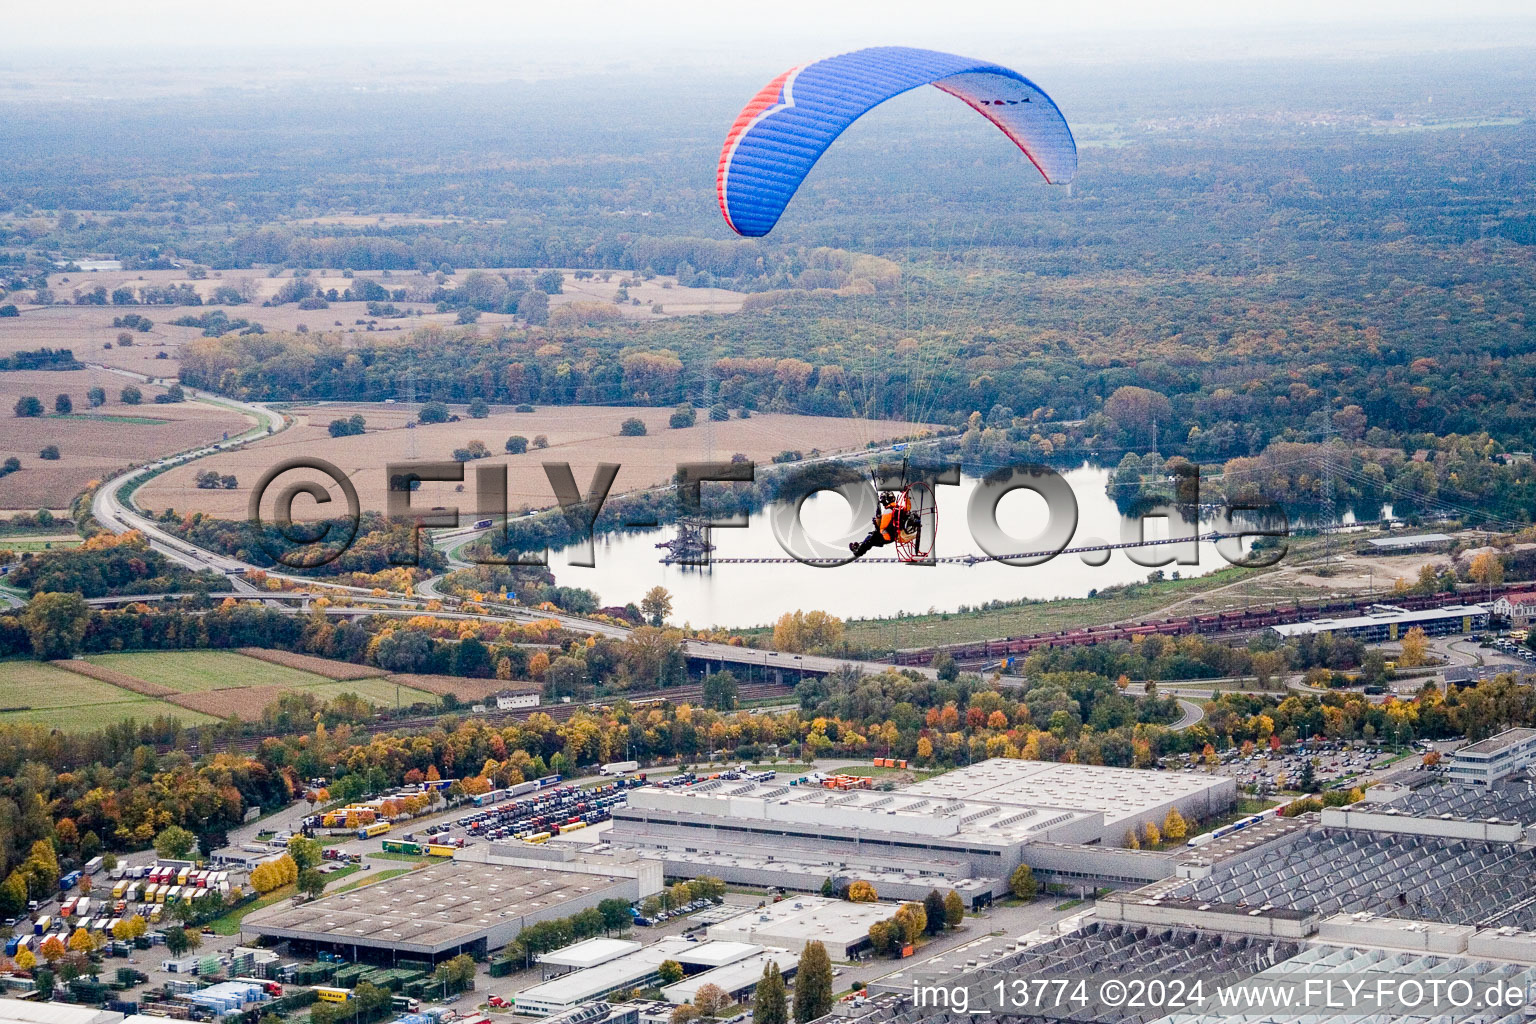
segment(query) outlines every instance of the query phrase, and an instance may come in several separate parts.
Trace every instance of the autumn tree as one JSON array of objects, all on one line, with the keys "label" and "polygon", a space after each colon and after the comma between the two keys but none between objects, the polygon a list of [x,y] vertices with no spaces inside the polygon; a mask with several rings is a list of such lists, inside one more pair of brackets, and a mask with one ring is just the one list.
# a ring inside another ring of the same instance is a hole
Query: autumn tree
[{"label": "autumn tree", "polygon": [[682,980],[684,976],[684,969],[678,961],[666,958],[658,967],[657,972],[663,984],[670,985]]},{"label": "autumn tree", "polygon": [[641,612],[653,626],[660,627],[671,613],[673,605],[670,593],[663,587],[658,585],[651,588],[645,595],[641,602]]},{"label": "autumn tree", "polygon": [[1482,551],[1472,559],[1469,570],[1469,575],[1472,580],[1487,590],[1490,598],[1492,588],[1502,583],[1505,577],[1504,565],[1496,551]]},{"label": "autumn tree", "polygon": [[719,986],[712,983],[706,983],[698,988],[692,1001],[701,1016],[708,1018],[715,1018],[726,1008],[731,1005],[730,996]]},{"label": "autumn tree", "polygon": [[1009,890],[1014,897],[1024,900],[1032,900],[1038,892],[1038,885],[1029,866],[1021,863],[1012,873],[1009,880]]},{"label": "autumn tree", "polygon": [[1401,643],[1401,650],[1396,663],[1401,667],[1418,667],[1427,663],[1428,639],[1422,627],[1415,626],[1402,636]]},{"label": "autumn tree", "polygon": [[1186,821],[1175,806],[1169,809],[1164,819],[1162,829],[1162,835],[1172,842],[1180,842],[1186,839],[1188,830]]},{"label": "autumn tree", "polygon": [[774,625],[773,645],[776,650],[792,653],[804,653],[838,649],[843,642],[844,626],[842,620],[823,611],[815,610],[809,612],[797,611],[782,615]]},{"label": "autumn tree", "polygon": [[1130,385],[1126,385],[1115,390],[1105,402],[1103,411],[1119,429],[1137,440],[1152,442],[1157,424],[1167,424],[1172,419],[1172,406],[1166,396],[1146,388]]},{"label": "autumn tree", "polygon": [[878,896],[876,889],[872,884],[864,880],[856,880],[847,889],[847,899],[852,902],[870,903],[877,902]]},{"label": "autumn tree", "polygon": [[90,931],[83,927],[77,927],[68,940],[68,949],[75,952],[87,954],[94,951],[96,947]]},{"label": "autumn tree", "polygon": [[944,913],[946,926],[953,929],[964,922],[965,908],[963,900],[955,890],[951,890],[944,896]]}]

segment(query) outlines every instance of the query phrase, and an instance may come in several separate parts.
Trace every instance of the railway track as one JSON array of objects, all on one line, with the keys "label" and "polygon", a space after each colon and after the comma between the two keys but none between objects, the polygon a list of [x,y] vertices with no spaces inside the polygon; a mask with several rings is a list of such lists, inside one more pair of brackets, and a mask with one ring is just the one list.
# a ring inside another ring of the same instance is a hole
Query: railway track
[{"label": "railway track", "polygon": [[[1326,617],[1345,616],[1363,613],[1373,605],[1388,603],[1411,610],[1420,610],[1473,600],[1488,595],[1486,588],[1441,594],[1312,602],[1304,602],[1288,606],[1214,613],[1035,634],[898,651],[892,662],[899,666],[927,665],[938,652],[948,653],[960,664],[991,661],[1047,648],[1081,646],[1131,639],[1139,635],[1219,635],[1235,639],[1276,625]],[[1536,582],[1520,582],[1493,588],[1493,596],[1536,596]]]}]

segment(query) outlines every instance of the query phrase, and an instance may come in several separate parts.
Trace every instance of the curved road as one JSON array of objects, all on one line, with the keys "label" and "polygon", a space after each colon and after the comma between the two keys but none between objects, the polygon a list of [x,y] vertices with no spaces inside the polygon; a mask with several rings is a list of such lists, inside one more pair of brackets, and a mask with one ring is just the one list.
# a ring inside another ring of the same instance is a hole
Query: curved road
[{"label": "curved road", "polygon": [[1191,701],[1180,698],[1176,698],[1178,704],[1183,712],[1181,719],[1169,727],[1173,731],[1182,731],[1192,727],[1204,719],[1205,713],[1202,707]]},{"label": "curved road", "polygon": [[[212,397],[187,388],[189,399],[234,409],[254,418],[256,426],[232,439],[182,452],[126,471],[102,483],[92,501],[92,515],[107,529],[118,534],[136,529],[145,535],[152,548],[190,569],[212,569],[228,577],[233,591],[254,597],[263,593],[241,575],[257,567],[200,548],[164,531],[118,498],[122,486],[172,466],[184,464],[234,445],[282,431],[290,422],[264,405]],[[702,660],[799,672],[826,673],[845,667],[876,674],[890,666],[880,663],[810,655],[800,655],[698,641],[685,641],[684,648],[689,655]],[[483,614],[459,612],[455,616],[528,622],[553,619],[570,630],[622,639],[631,633],[627,626],[593,620],[574,615],[491,602],[480,602]],[[439,593],[440,577],[433,577],[416,586],[416,596],[458,608],[465,604],[460,599]],[[267,571],[268,576],[370,597],[372,591]],[[450,531],[450,559],[460,568],[469,566],[451,554],[473,537],[475,530]],[[389,605],[415,605],[410,598],[373,599]],[[125,371],[113,371],[139,380],[156,381]],[[934,675],[934,669],[919,669],[919,674]]]}]

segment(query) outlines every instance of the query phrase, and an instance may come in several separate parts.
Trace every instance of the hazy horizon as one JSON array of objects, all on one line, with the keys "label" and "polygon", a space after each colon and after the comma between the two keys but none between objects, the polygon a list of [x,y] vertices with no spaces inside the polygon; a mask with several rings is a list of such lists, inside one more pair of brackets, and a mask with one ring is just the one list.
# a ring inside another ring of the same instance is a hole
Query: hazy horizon
[{"label": "hazy horizon", "polygon": [[1443,3],[1304,3],[1253,11],[1193,0],[1161,4],[1155,13],[1125,0],[1100,0],[1068,10],[1052,8],[1020,14],[1017,7],[985,0],[940,6],[907,2],[826,7],[800,0],[777,4],[775,16],[749,30],[721,22],[716,8],[678,1],[645,7],[605,2],[584,4],[577,25],[563,8],[467,4],[422,15],[421,8],[392,1],[357,10],[350,5],[307,5],[278,0],[256,17],[211,5],[160,1],[130,7],[87,0],[66,21],[43,9],[22,8],[12,13],[6,41],[0,43],[0,98],[21,99],[40,82],[66,85],[69,98],[268,85],[297,77],[302,81],[361,81],[372,87],[547,78],[596,73],[726,69],[758,74],[857,47],[887,44],[930,46],[1026,65],[1197,62],[1302,58],[1359,59],[1486,50],[1517,50],[1536,45],[1536,9],[1502,0],[1458,4],[1453,16]]}]

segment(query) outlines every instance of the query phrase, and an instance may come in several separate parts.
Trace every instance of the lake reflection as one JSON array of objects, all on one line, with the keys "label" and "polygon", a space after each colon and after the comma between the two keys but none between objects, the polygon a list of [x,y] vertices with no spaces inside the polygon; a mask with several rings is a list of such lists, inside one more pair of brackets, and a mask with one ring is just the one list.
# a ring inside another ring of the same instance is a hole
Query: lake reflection
[{"label": "lake reflection", "polygon": [[[1105,554],[1061,555],[1042,565],[1016,567],[995,562],[928,566],[876,563],[820,568],[796,563],[715,565],[708,569],[661,564],[657,543],[675,535],[667,529],[595,539],[595,567],[569,566],[564,552],[552,553],[550,563],[559,584],[592,589],[606,606],[635,602],[658,583],[673,594],[672,622],[739,627],[770,623],[788,611],[820,609],[844,618],[888,616],[901,612],[949,611],[990,601],[1085,596],[1092,590],[1145,579],[1154,566],[1191,577],[1227,566],[1213,543],[1200,542],[1195,566],[1171,563],[1175,546],[1112,552],[1103,565],[1088,565]],[[1063,473],[1078,503],[1078,526],[1068,547],[1121,541],[1135,522],[1122,516],[1105,492],[1109,469],[1087,465]],[[958,486],[938,487],[938,557],[984,553],[967,530],[965,511],[980,478],[966,475]],[[1036,550],[1046,522],[1045,501],[1029,490],[1015,490],[999,501],[997,520],[1004,531],[1021,542],[1008,552]],[[713,530],[714,557],[788,557],[775,539],[766,511],[752,515],[748,528]],[[868,523],[852,524],[848,505],[836,494],[820,494],[805,502],[800,519],[810,534],[829,542],[852,529],[868,530]],[[1167,521],[1149,517],[1145,531],[1147,540],[1169,536]],[[895,556],[894,546],[871,551],[871,557]],[[1213,521],[1204,521],[1201,534],[1216,528]]]}]

